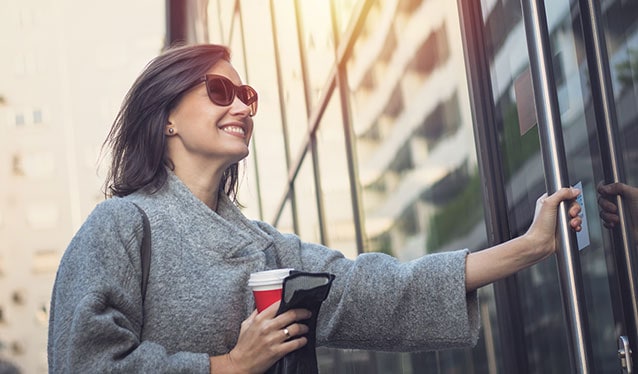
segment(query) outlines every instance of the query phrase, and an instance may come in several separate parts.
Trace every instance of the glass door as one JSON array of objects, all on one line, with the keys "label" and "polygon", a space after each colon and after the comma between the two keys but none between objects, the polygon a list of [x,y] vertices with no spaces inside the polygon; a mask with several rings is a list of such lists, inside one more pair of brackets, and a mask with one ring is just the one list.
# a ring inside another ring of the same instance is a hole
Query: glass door
[{"label": "glass door", "polygon": [[559,0],[545,1],[481,0],[479,7],[459,1],[464,34],[467,62],[481,163],[486,183],[485,200],[494,202],[489,231],[494,241],[502,241],[522,234],[530,224],[537,196],[565,185],[578,185],[583,191],[585,230],[577,235],[570,232],[563,220],[560,251],[557,256],[520,273],[496,287],[499,323],[505,332],[501,338],[506,372],[554,373],[573,372],[618,373],[622,364],[618,358],[618,342],[623,336],[636,352],[636,245],[636,189],[638,109],[637,3],[630,1],[579,1]]},{"label": "glass door", "polygon": [[589,47],[579,49],[579,57],[587,60],[588,78],[592,88],[591,104],[587,120],[589,128],[597,132],[598,143],[593,156],[600,160],[601,165],[596,170],[599,215],[605,228],[602,239],[608,258],[608,271],[613,275],[610,280],[616,287],[612,289],[614,312],[617,323],[618,353],[626,372],[636,372],[636,353],[631,356],[629,351],[638,349],[637,325],[638,321],[638,189],[636,184],[638,176],[638,93],[638,2],[581,0],[582,39],[576,45]]}]

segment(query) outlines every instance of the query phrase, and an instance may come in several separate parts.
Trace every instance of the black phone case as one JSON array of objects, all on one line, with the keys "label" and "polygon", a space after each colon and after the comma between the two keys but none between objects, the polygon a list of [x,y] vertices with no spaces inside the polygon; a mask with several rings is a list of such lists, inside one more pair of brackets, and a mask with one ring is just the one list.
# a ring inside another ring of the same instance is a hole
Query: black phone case
[{"label": "black phone case", "polygon": [[307,309],[312,312],[311,318],[300,322],[305,324],[309,327],[309,331],[306,335],[308,342],[305,346],[288,354],[275,363],[266,373],[271,374],[291,374],[295,373],[318,374],[318,368],[316,354],[316,328],[317,318],[321,305],[328,295],[335,275],[327,273],[312,273],[297,271],[292,271],[290,275],[283,280],[282,299],[277,315],[289,310],[300,308]]}]

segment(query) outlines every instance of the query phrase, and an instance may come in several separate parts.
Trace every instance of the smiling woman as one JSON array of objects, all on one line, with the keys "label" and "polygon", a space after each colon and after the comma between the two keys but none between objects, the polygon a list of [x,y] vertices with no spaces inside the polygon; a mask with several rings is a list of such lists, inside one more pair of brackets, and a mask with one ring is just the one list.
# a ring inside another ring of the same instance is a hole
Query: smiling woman
[{"label": "smiling woman", "polygon": [[207,71],[205,85],[197,85],[183,94],[175,107],[171,109],[165,129],[167,140],[167,157],[173,165],[173,172],[188,185],[196,196],[212,209],[217,207],[217,191],[225,171],[248,155],[253,125],[251,116],[255,114],[257,103],[257,94],[251,87],[241,85],[239,75],[227,60],[219,60]]},{"label": "smiling woman", "polygon": [[[174,165],[166,150],[167,137],[174,135],[176,127],[167,126],[171,123],[169,116],[177,113],[183,97],[195,96],[203,106],[202,110],[211,110],[215,107],[206,97],[206,88],[199,84],[213,66],[221,61],[226,61],[234,79],[240,79],[229,63],[230,53],[224,46],[208,45],[195,48],[184,47],[175,49],[168,53],[155,59],[136,81],[130,90],[109,134],[105,145],[109,145],[113,151],[113,159],[107,180],[107,196],[125,196],[145,186],[157,191],[166,181],[169,171]],[[238,177],[238,168],[236,164],[224,171],[220,181],[220,186],[235,202]]]},{"label": "smiling woman", "polygon": [[[539,200],[536,218],[524,236],[474,254],[464,250],[428,255],[405,264],[383,253],[369,253],[350,260],[340,252],[318,244],[303,242],[296,235],[284,234],[265,222],[250,220],[241,213],[236,202],[237,164],[248,155],[257,103],[257,91],[243,84],[224,46],[198,45],[172,48],[153,60],[131,87],[107,140],[114,155],[107,184],[109,199],[97,205],[68,246],[59,266],[51,301],[48,354],[50,372],[114,372],[264,373],[289,353],[317,345],[347,348],[408,351],[471,346],[477,342],[479,326],[477,288],[536,263],[554,252],[557,207],[561,201],[574,199],[580,191],[566,188]],[[320,310],[300,308],[286,297],[282,310],[278,301],[258,313],[247,282],[251,273],[279,268],[337,276]],[[572,229],[580,229],[579,206],[574,203],[569,211]],[[141,248],[151,248],[150,271],[142,265]]]}]

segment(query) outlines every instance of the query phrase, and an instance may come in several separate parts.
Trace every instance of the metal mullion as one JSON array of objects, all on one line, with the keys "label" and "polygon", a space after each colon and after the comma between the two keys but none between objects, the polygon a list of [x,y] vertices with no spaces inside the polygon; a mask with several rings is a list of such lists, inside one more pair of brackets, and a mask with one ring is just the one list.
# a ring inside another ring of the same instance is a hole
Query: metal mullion
[{"label": "metal mullion", "polygon": [[[282,128],[286,166],[286,170],[290,170],[291,166],[290,148],[287,115],[284,97],[283,83],[281,67],[281,60],[279,52],[278,29],[277,31],[274,0],[269,1],[271,17],[271,27],[273,38],[276,71],[279,106],[281,116]],[[287,186],[287,193],[289,197],[291,205],[291,210],[293,226],[293,231],[298,234],[299,230],[299,223],[294,183],[292,181],[288,181]],[[280,217],[279,213],[274,224],[276,225]],[[285,201],[283,203],[285,206]]]},{"label": "metal mullion", "polygon": [[[322,94],[317,102],[318,106],[312,111],[308,121],[309,127],[306,137],[301,146],[289,169],[288,176],[288,183],[292,184],[302,166],[303,161],[308,151],[307,152],[311,139],[315,136],[318,126],[327,106],[329,97],[331,96],[335,88],[335,69],[328,74],[329,78],[326,84],[322,90]],[[282,213],[285,203],[288,198],[289,191],[288,190],[284,192],[282,199],[280,199],[279,208],[273,221],[277,221]]]},{"label": "metal mullion", "polygon": [[[262,199],[259,166],[256,149],[257,138],[253,135],[251,142],[252,158],[254,165],[255,180],[257,199],[259,219],[264,220],[263,204]],[[247,52],[243,19],[241,8],[240,0],[236,0],[235,4],[234,13],[238,16],[239,22],[239,28],[242,51],[244,70],[244,76],[247,83],[250,83],[247,59]]]},{"label": "metal mullion", "polygon": [[[350,24],[346,32],[344,33],[346,42],[339,45],[337,52],[337,64],[344,60],[350,53],[354,44],[355,38],[359,35],[367,15],[375,0],[366,0],[360,3],[360,8],[353,14],[357,14],[351,19],[355,19]],[[322,94],[317,103],[317,107],[310,112],[308,123],[309,127],[307,136],[309,140],[314,134],[327,105],[327,100],[331,95],[335,87],[336,68],[328,74],[328,79],[322,90]],[[293,159],[293,163],[289,169],[288,182],[292,186],[295,177],[299,170],[308,146],[308,139],[302,146],[297,156]],[[289,194],[287,189],[284,193],[278,205],[278,209],[272,222],[278,222]]]},{"label": "metal mullion", "polygon": [[[351,200],[357,250],[359,254],[365,252],[364,217],[362,210],[361,193],[359,185],[359,179],[356,158],[357,157],[355,137],[352,125],[352,111],[348,97],[349,93],[347,85],[348,80],[345,65],[345,60],[336,59],[336,64],[337,68],[336,73],[337,86],[339,89],[339,95],[341,106],[341,110],[348,170]],[[335,41],[335,53],[338,51],[337,47],[341,44],[339,37],[334,0],[330,1],[331,18],[333,37]]]},{"label": "metal mullion", "polygon": [[357,39],[365,23],[366,18],[369,12],[376,0],[359,1],[359,9],[353,12],[356,16],[350,19],[352,20],[344,33],[343,43],[335,44],[338,46],[336,52],[336,62],[337,66],[343,64],[349,57],[355,42]]},{"label": "metal mullion", "polygon": [[[308,141],[308,148],[312,155],[312,159],[314,182],[316,194],[315,194],[319,226],[320,242],[325,245],[328,245],[328,239],[326,229],[325,214],[322,194],[321,181],[321,177],[319,167],[319,159],[315,133],[311,131]],[[307,118],[310,118],[312,104],[311,99],[311,83],[308,74],[308,65],[306,51],[304,41],[304,27],[301,15],[299,0],[294,0],[295,16],[297,26],[297,37],[300,59],[305,102],[307,115]]]},{"label": "metal mullion", "polygon": [[[486,53],[485,34],[480,1],[457,0],[464,50],[468,85],[473,118],[473,128],[479,172],[481,179],[485,221],[489,247],[505,242],[511,238],[511,233],[509,228],[508,211],[501,151],[498,132],[496,128],[497,120],[494,105],[491,101],[493,93],[489,63]],[[493,283],[496,311],[498,318],[500,345],[501,353],[499,357],[502,363],[504,372],[524,374],[528,372],[528,361],[522,311],[518,292],[517,275]]]},{"label": "metal mullion", "polygon": [[[549,194],[569,185],[560,114],[552,67],[552,56],[544,2],[540,0],[521,0],[521,5],[526,33],[533,89],[535,99],[542,158],[546,181],[546,187]],[[557,223],[560,243],[556,256],[559,274],[563,308],[568,330],[568,347],[572,372],[581,373],[589,373],[592,354],[586,313],[579,254],[575,235],[569,226],[568,204],[562,201],[559,208]]]},{"label": "metal mullion", "polygon": [[233,12],[233,16],[230,21],[230,27],[228,37],[228,39],[226,43],[227,45],[231,45],[231,42],[233,37],[235,24],[234,20],[235,12],[239,7],[238,4],[239,0],[234,0],[233,7],[234,11]]},{"label": "metal mullion", "polygon": [[221,8],[221,0],[217,0],[216,5],[217,3],[217,22],[219,26],[220,38],[220,39],[223,43],[224,39],[224,33],[223,24],[221,20],[221,13],[222,15]]}]

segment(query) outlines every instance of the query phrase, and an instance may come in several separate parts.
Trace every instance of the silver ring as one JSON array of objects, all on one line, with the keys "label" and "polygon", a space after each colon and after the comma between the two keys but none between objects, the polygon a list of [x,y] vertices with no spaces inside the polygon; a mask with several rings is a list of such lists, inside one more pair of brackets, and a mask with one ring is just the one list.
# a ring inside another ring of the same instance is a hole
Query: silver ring
[{"label": "silver ring", "polygon": [[286,337],[289,338],[291,337],[289,330],[286,328],[285,327],[283,331]]}]

